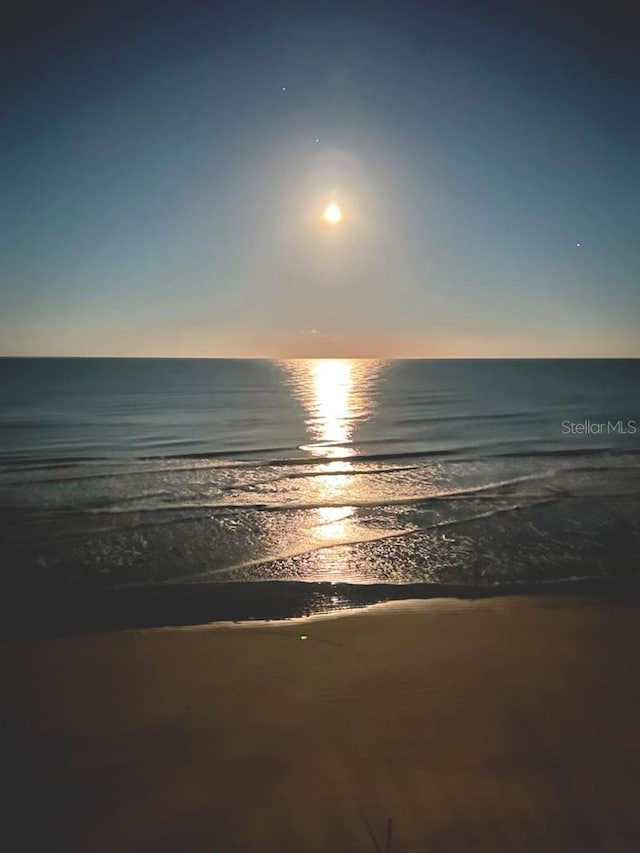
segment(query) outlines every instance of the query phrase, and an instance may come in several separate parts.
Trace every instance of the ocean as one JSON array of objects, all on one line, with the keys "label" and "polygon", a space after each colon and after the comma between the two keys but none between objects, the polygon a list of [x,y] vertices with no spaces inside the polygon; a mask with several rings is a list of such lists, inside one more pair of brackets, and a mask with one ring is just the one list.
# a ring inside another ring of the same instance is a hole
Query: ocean
[{"label": "ocean", "polygon": [[0,545],[3,567],[5,632],[49,631],[295,615],[375,600],[448,594],[477,595],[549,586],[579,588],[634,582],[640,574],[640,360],[297,360],[0,358]]}]

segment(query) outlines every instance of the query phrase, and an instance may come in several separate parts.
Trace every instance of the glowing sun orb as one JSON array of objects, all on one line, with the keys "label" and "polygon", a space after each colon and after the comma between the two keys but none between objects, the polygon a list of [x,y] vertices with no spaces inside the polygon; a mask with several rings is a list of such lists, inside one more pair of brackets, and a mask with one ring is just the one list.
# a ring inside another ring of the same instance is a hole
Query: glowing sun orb
[{"label": "glowing sun orb", "polygon": [[322,217],[324,221],[330,224],[338,224],[342,220],[343,216],[342,211],[338,204],[332,201],[325,209]]}]

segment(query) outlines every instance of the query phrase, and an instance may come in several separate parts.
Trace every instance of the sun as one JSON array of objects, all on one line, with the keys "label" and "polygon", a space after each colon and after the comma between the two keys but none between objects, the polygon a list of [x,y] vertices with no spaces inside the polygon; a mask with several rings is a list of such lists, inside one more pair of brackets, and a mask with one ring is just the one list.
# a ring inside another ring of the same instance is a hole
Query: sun
[{"label": "sun", "polygon": [[324,221],[332,225],[338,224],[343,218],[343,214],[339,205],[332,201],[325,209],[322,217]]}]

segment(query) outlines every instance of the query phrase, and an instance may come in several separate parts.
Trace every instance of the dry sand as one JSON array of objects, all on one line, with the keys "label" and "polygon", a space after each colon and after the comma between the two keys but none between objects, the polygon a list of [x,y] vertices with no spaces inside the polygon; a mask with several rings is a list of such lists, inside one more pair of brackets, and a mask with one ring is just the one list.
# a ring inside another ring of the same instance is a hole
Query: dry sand
[{"label": "dry sand", "polygon": [[10,696],[3,727],[12,794],[11,809],[20,834],[6,849],[85,851],[367,851],[384,850],[387,819],[391,818],[393,853],[416,851],[636,851],[640,849],[640,684],[638,607],[587,599],[522,597],[469,602],[443,601],[381,605],[354,614],[289,623],[119,632],[4,647],[3,655]]}]

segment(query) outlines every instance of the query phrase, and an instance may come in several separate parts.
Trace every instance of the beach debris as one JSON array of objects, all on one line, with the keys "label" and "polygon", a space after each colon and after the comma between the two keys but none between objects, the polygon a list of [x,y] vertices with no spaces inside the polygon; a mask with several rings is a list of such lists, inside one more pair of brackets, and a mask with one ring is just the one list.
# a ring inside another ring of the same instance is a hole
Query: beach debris
[{"label": "beach debris", "polygon": [[300,640],[302,640],[303,641],[308,639],[308,636],[306,634],[302,634],[301,636],[300,634]]}]

